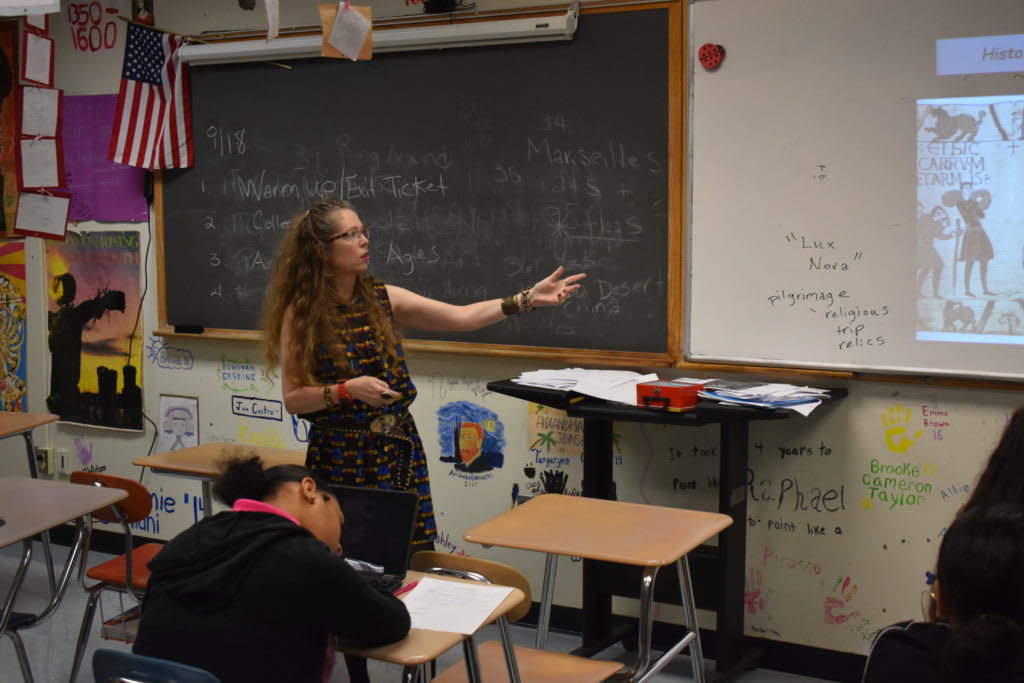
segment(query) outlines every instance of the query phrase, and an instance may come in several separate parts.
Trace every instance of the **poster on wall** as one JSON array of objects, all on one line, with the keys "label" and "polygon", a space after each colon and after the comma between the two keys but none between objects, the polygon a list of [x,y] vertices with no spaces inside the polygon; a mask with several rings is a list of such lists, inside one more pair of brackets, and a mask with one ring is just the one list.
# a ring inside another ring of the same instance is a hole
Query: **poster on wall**
[{"label": "poster on wall", "polygon": [[16,141],[17,129],[17,107],[15,102],[14,89],[18,46],[17,25],[13,23],[0,23],[0,200],[2,204],[0,215],[0,234],[7,233],[14,224],[18,198]]},{"label": "poster on wall", "polygon": [[198,445],[198,398],[173,395],[160,395],[160,453],[192,447]]},{"label": "poster on wall", "polygon": [[117,95],[86,95],[65,97],[61,128],[66,179],[65,188],[72,193],[70,220],[92,220],[117,222],[146,221],[149,215],[144,191],[145,169],[115,163],[107,159],[107,149],[116,112]]},{"label": "poster on wall", "polygon": [[64,243],[46,242],[48,305],[48,343],[51,361],[47,407],[63,421],[115,429],[142,430],[141,349],[137,334],[141,331],[139,231],[69,232]]},{"label": "poster on wall", "polygon": [[25,353],[26,321],[25,255],[23,241],[0,241],[0,353],[2,357],[0,368],[0,403],[3,411],[24,411],[27,404],[27,361]]}]

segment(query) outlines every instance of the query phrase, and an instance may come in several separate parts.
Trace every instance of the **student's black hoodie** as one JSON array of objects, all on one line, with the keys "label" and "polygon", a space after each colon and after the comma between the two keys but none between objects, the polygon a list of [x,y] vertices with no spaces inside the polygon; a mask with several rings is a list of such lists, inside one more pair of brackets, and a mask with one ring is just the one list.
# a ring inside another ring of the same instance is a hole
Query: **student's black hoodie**
[{"label": "student's black hoodie", "polygon": [[170,541],[149,565],[151,571],[134,652],[193,665],[214,673],[222,682],[321,683],[329,633],[368,647],[403,639],[411,625],[404,603],[367,585],[349,566],[303,527],[274,513],[231,511],[201,521]]}]

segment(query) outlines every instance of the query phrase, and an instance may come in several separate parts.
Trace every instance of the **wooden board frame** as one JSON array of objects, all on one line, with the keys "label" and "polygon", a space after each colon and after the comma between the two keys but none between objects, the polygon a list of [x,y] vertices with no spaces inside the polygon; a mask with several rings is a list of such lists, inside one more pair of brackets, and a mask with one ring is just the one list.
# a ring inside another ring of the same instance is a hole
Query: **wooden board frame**
[{"label": "wooden board frame", "polygon": [[[581,11],[582,15],[624,11],[667,9],[668,51],[668,99],[667,126],[669,171],[668,178],[668,251],[666,255],[667,289],[667,326],[666,353],[652,353],[486,344],[407,339],[402,342],[406,349],[412,351],[498,356],[516,358],[537,358],[577,365],[581,364],[619,366],[670,367],[681,358],[683,282],[683,245],[685,169],[685,98],[687,78],[685,68],[687,7],[679,0],[672,0],[667,2],[611,3],[588,6]],[[157,335],[248,341],[260,341],[264,335],[259,331],[207,328],[200,334],[181,333],[168,323],[166,297],[166,278],[163,180],[162,171],[155,174],[153,211],[156,221],[158,297],[158,327],[153,333]]]}]

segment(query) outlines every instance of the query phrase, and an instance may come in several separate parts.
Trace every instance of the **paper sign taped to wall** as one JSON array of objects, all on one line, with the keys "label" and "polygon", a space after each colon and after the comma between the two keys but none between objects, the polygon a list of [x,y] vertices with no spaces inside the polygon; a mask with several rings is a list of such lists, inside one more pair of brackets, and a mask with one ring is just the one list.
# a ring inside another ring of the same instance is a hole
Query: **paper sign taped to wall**
[{"label": "paper sign taped to wall", "polygon": [[71,199],[70,193],[58,192],[46,194],[24,192],[19,195],[14,234],[34,236],[49,239],[64,240],[66,235],[67,222]]},{"label": "paper sign taped to wall", "polygon": [[63,154],[60,145],[59,138],[33,138],[19,140],[20,180],[20,189],[47,188],[63,187],[64,183]]},{"label": "paper sign taped to wall", "polygon": [[[323,37],[321,56],[365,60],[372,59],[372,8],[368,6],[358,6],[352,5],[350,10],[343,10],[339,18],[339,4],[319,4],[318,8],[321,17]],[[350,57],[349,53],[336,46],[340,37],[342,45],[352,45],[348,50],[355,52],[359,44],[358,35],[361,31],[360,26],[365,30],[365,35],[356,57]],[[339,22],[338,36],[335,36],[336,26]]]},{"label": "paper sign taped to wall", "polygon": [[60,119],[60,109],[62,90],[25,86],[22,90],[21,128],[20,134],[26,136],[56,137],[58,133],[58,126]]}]

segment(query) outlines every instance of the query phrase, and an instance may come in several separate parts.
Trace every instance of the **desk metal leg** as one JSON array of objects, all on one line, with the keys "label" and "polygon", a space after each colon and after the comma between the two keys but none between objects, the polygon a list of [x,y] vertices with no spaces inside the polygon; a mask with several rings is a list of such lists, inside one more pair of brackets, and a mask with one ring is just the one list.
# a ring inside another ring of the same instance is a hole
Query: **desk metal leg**
[{"label": "desk metal leg", "polygon": [[510,683],[521,683],[521,678],[519,672],[514,650],[514,645],[508,622],[506,616],[502,616],[498,620],[503,650]]},{"label": "desk metal leg", "polygon": [[535,648],[540,649],[546,649],[546,644],[555,583],[558,555],[549,552],[546,558],[544,582],[540,607]]},{"label": "desk metal leg", "polygon": [[202,488],[203,508],[203,514],[204,518],[208,518],[212,516],[212,482],[210,479],[204,478],[201,483]]},{"label": "desk metal leg", "polygon": [[685,625],[691,630],[692,640],[689,645],[695,683],[705,683],[705,668],[702,647],[699,634],[699,624],[697,619],[691,575],[688,562],[688,558],[684,556],[677,561]]},{"label": "desk metal leg", "polygon": [[639,619],[638,630],[638,653],[635,670],[637,676],[641,676],[647,672],[650,662],[652,645],[653,615],[654,602],[653,597],[654,586],[659,567],[645,567],[641,582]]},{"label": "desk metal leg", "polygon": [[[50,588],[52,596],[56,594],[56,583],[52,557],[49,531],[45,531],[41,535]],[[38,479],[39,475],[35,452],[34,444],[31,430],[22,433],[26,443],[30,475],[33,478]]]},{"label": "desk metal leg", "polygon": [[472,635],[463,640],[464,659],[467,672],[467,676],[470,683],[480,683],[482,679],[481,674],[480,666],[477,654],[477,649],[474,637]]},{"label": "desk metal leg", "polygon": [[645,670],[638,669],[638,677],[634,676],[635,683],[647,683],[653,676],[667,665],[678,653],[689,647],[693,666],[695,683],[705,683],[703,656],[699,638],[699,633],[688,564],[685,556],[676,561],[678,571],[684,617],[684,625],[687,630],[683,638],[666,651],[654,664]]},{"label": "desk metal leg", "polygon": [[745,541],[746,521],[746,483],[748,460],[749,423],[745,421],[722,422],[720,429],[720,473],[719,512],[730,515],[734,523],[719,535],[718,551],[722,578],[719,599],[716,634],[717,643],[716,662],[716,671],[720,673],[728,671],[742,660],[743,650],[744,606],[743,602],[746,553]]},{"label": "desk metal leg", "polygon": [[23,548],[22,557],[17,569],[0,613],[0,637],[2,637],[13,609],[15,599],[21,587],[31,560],[32,552],[32,541],[30,537],[22,542]]}]

